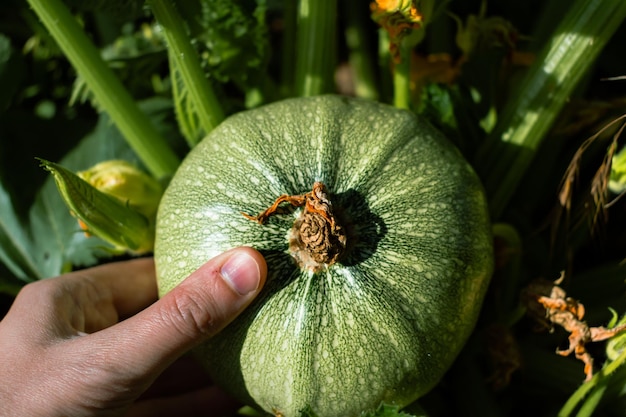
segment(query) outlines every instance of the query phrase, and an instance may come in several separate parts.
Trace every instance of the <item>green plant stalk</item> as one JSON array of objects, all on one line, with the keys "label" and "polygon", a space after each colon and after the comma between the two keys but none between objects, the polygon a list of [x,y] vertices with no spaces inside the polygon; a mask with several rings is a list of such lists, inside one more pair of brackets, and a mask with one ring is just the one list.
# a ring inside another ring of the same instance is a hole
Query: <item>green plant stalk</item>
[{"label": "green plant stalk", "polygon": [[354,73],[355,91],[356,96],[377,101],[379,98],[378,88],[374,71],[375,66],[373,57],[368,46],[367,31],[364,24],[370,20],[369,11],[360,0],[351,0],[345,4],[345,10],[346,24],[345,33],[346,41],[349,51],[349,61],[351,69]]},{"label": "green plant stalk", "polygon": [[[623,385],[623,380],[624,372],[619,373],[615,373],[626,361],[626,350],[624,346],[626,343],[626,333],[620,333],[609,339],[606,348],[606,354],[610,361],[605,364],[604,368],[589,381],[578,388],[570,397],[559,413],[559,417],[563,417],[571,415],[581,402],[576,417],[591,417],[598,405],[611,386],[616,387],[620,390]],[[614,315],[608,326],[611,328],[624,325],[626,321],[626,315],[619,320],[616,312],[611,309]]]},{"label": "green plant stalk", "polygon": [[333,72],[336,59],[335,52],[336,38],[337,0],[300,0],[297,19],[295,85],[295,93],[299,96],[311,96],[331,92],[333,84]]},{"label": "green plant stalk", "polygon": [[148,2],[156,19],[161,26],[170,51],[170,55],[175,62],[186,90],[198,116],[200,124],[206,133],[212,131],[224,118],[224,112],[216,95],[201,66],[199,58],[185,29],[184,23],[171,0],[149,0]]},{"label": "green plant stalk", "polygon": [[168,59],[170,71],[170,75],[172,94],[174,102],[174,108],[179,129],[190,148],[194,147],[203,135],[204,131],[200,123],[198,115],[195,111],[193,104],[190,100],[188,94],[188,90],[184,87],[182,79],[178,70],[177,63],[174,58],[172,53],[168,50]]},{"label": "green plant stalk", "polygon": [[377,62],[378,69],[381,79],[381,86],[379,94],[383,102],[391,103],[393,95],[393,78],[390,70],[391,66],[390,42],[388,33],[384,28],[379,28],[378,31],[378,64]]},{"label": "green plant stalk", "polygon": [[594,375],[591,380],[580,386],[570,397],[559,412],[557,417],[568,417],[572,415],[578,405],[589,395],[590,405],[584,406],[581,410],[580,416],[587,415],[591,415],[588,410],[592,405],[598,403],[608,384],[608,379],[618,368],[626,363],[626,350],[625,348],[616,359],[608,364],[599,372]]},{"label": "green plant stalk", "polygon": [[591,392],[577,414],[577,417],[592,417],[598,405],[602,399],[608,387],[608,381],[603,380],[598,387]]},{"label": "green plant stalk", "polygon": [[410,83],[411,61],[411,48],[402,42],[400,46],[400,62],[396,63],[394,67],[393,77],[394,95],[394,106],[403,109],[409,109],[411,101],[410,94]]},{"label": "green plant stalk", "polygon": [[171,175],[179,165],[179,160],[148,118],[139,108],[123,85],[100,56],[99,52],[87,36],[61,0],[28,0],[31,6],[76,70],[83,78],[104,110],[108,113],[131,147],[154,176],[159,178]]},{"label": "green plant stalk", "polygon": [[551,39],[539,53],[535,62],[531,67],[504,109],[496,127],[476,156],[475,164],[483,180],[490,203],[493,217],[496,221],[505,208],[542,142],[546,137],[554,121],[583,76],[593,64],[596,57],[626,16],[626,3],[622,0],[576,0],[555,31]]}]

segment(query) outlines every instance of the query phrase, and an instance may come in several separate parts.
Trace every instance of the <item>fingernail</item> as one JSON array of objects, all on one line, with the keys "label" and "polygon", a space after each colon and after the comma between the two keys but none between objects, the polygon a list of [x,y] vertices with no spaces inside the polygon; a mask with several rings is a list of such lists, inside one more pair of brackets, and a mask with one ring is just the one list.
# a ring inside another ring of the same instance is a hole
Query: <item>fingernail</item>
[{"label": "fingernail", "polygon": [[258,289],[260,280],[260,270],[256,260],[245,252],[232,255],[221,268],[221,274],[225,282],[234,290],[241,295],[246,295]]}]

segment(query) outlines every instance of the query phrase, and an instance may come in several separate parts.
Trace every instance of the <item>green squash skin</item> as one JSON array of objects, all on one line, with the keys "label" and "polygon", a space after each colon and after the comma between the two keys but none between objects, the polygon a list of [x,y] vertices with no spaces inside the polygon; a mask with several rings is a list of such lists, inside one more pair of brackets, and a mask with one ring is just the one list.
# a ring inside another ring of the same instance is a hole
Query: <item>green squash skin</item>
[{"label": "green squash skin", "polygon": [[[243,314],[197,351],[216,382],[240,399],[270,412],[295,417],[308,405],[319,417],[348,417],[378,406],[381,401],[405,406],[430,390],[449,368],[472,331],[493,269],[492,236],[486,201],[480,181],[455,147],[427,122],[406,111],[374,102],[335,96],[290,99],[231,116],[189,153],[165,192],[158,212],[155,257],[160,294],[166,293],[209,259],[233,247],[247,245],[262,251],[268,263],[268,280],[261,294]],[[271,217],[264,226],[245,218],[240,212],[257,214],[270,206],[279,195],[309,193],[315,180],[326,184],[339,219],[348,231],[348,251],[340,261],[317,273],[299,270],[289,253],[287,235],[301,209]]]}]

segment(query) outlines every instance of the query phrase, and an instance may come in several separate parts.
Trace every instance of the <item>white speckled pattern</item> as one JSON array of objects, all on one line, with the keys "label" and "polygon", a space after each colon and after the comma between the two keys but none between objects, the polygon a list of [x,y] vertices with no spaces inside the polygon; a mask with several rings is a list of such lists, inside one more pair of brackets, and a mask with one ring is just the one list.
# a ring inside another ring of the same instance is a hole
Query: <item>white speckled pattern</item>
[{"label": "white speckled pattern", "polygon": [[[159,211],[155,254],[161,294],[168,291],[208,259],[234,246],[249,245],[261,250],[269,264],[269,280],[260,299],[222,333],[200,349],[215,380],[247,402],[253,401],[268,412],[279,411],[286,417],[295,417],[307,404],[321,417],[357,417],[363,407],[374,408],[383,400],[405,406],[436,384],[455,358],[473,328],[493,266],[490,227],[483,191],[475,174],[452,145],[424,121],[407,112],[377,103],[331,96],[287,100],[233,116],[217,128],[189,154],[166,191]],[[263,226],[244,218],[240,212],[255,214],[267,208],[279,195],[308,193],[315,181],[324,181],[349,231],[349,253],[341,261],[318,274],[297,270],[289,254],[287,236],[297,212],[274,216]]]}]

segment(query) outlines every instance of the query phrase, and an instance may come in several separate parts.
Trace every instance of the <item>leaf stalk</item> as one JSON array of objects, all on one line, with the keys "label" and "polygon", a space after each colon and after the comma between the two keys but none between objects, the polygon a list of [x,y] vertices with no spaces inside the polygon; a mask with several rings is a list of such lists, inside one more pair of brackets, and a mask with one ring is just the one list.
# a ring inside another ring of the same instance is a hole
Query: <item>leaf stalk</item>
[{"label": "leaf stalk", "polygon": [[[171,0],[149,0],[148,2],[156,19],[160,25],[167,43],[171,61],[180,75],[186,94],[188,94],[200,124],[206,134],[213,130],[225,117],[223,109],[211,84],[203,72],[198,54],[192,44],[191,39],[186,31],[183,20]],[[192,147],[202,138],[197,135],[186,137]]]},{"label": "leaf stalk", "polygon": [[336,58],[335,54],[337,17],[337,2],[333,0],[300,0],[297,17],[295,87],[295,93],[299,96],[311,96],[331,92],[333,84],[333,71]]},{"label": "leaf stalk", "polygon": [[490,202],[493,218],[497,220],[507,205],[540,146],[543,142],[560,111],[573,93],[583,76],[593,64],[597,56],[626,16],[626,3],[622,0],[576,0],[541,51],[503,110],[498,124],[477,154],[475,164],[481,174]]},{"label": "leaf stalk", "polygon": [[178,166],[179,160],[149,119],[139,108],[131,96],[100,55],[97,49],[61,0],[27,0],[71,63],[92,91],[97,101],[110,116],[131,147],[154,176],[160,178],[171,175]]}]

